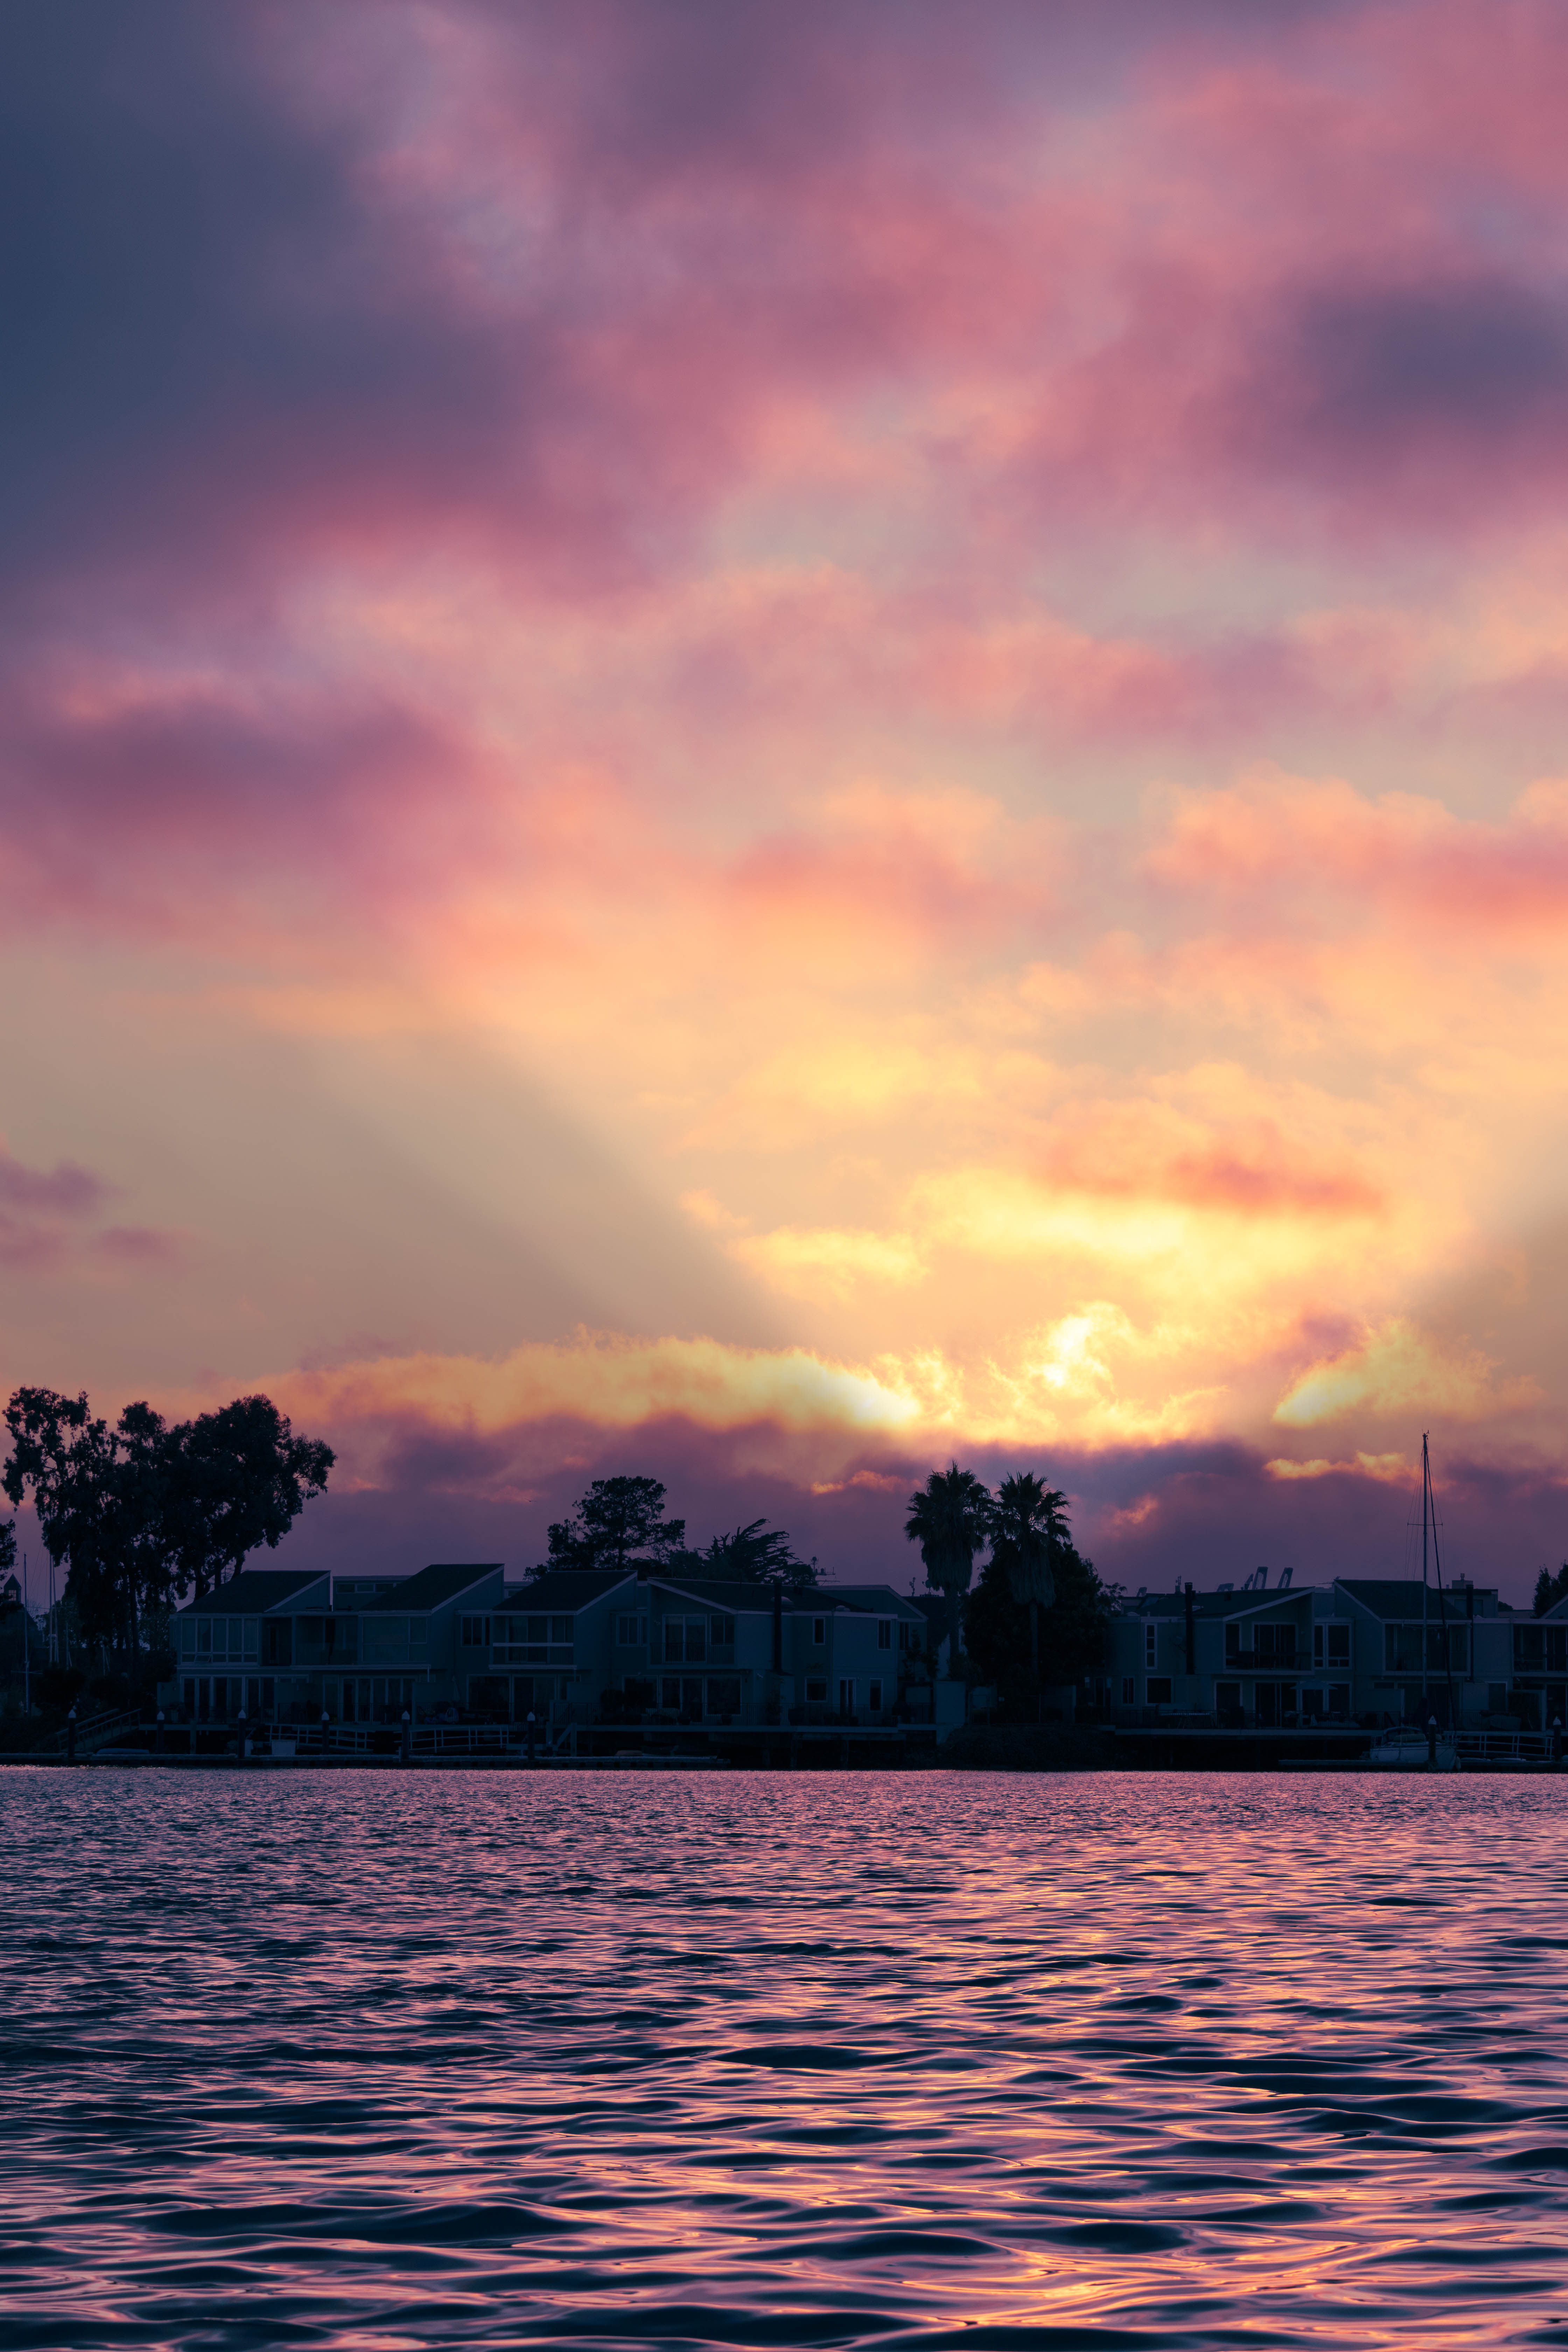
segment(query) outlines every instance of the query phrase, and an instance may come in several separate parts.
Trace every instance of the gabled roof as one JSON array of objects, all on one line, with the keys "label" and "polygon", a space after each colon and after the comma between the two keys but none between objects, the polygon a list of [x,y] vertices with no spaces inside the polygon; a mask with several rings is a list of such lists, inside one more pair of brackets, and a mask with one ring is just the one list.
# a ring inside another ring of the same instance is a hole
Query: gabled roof
[{"label": "gabled roof", "polygon": [[399,1582],[395,1590],[360,1603],[360,1613],[394,1612],[401,1614],[428,1611],[460,1596],[487,1579],[501,1575],[502,1562],[484,1563],[433,1563]]},{"label": "gabled roof", "polygon": [[292,1599],[315,1584],[327,1585],[326,1572],[242,1570],[237,1575],[200,1600],[193,1600],[177,1614],[199,1613],[205,1615],[261,1614]]},{"label": "gabled roof", "polygon": [[[669,1571],[651,1572],[647,1581],[661,1591],[692,1600],[706,1607],[732,1614],[765,1612],[771,1615],[773,1604],[773,1587],[753,1581],[717,1580],[684,1576]],[[812,1596],[784,1590],[784,1606],[809,1605]]]},{"label": "gabled roof", "polygon": [[623,1570],[576,1570],[547,1569],[523,1586],[509,1590],[500,1606],[505,1611],[574,1612],[622,1586],[630,1587],[636,1583],[635,1571],[629,1567]]},{"label": "gabled roof", "polygon": [[[1423,1619],[1423,1586],[1418,1579],[1388,1580],[1335,1579],[1335,1588],[1381,1621],[1400,1622],[1419,1622]],[[1463,1600],[1457,1600],[1451,1591],[1445,1591],[1441,1601],[1435,1586],[1425,1587],[1426,1619],[1441,1621],[1443,1616],[1463,1622],[1467,1613]]]},{"label": "gabled roof", "polygon": [[925,1613],[917,1601],[885,1583],[846,1584],[833,1582],[796,1595],[797,1605],[806,1609],[816,1601],[868,1614],[900,1616],[906,1620],[923,1619]]},{"label": "gabled roof", "polygon": [[[1192,1604],[1194,1619],[1238,1619],[1305,1600],[1325,1588],[1295,1584],[1269,1591],[1194,1592]],[[1143,1618],[1184,1619],[1186,1605],[1185,1592],[1158,1592],[1137,1595],[1122,1601],[1123,1612]]]}]

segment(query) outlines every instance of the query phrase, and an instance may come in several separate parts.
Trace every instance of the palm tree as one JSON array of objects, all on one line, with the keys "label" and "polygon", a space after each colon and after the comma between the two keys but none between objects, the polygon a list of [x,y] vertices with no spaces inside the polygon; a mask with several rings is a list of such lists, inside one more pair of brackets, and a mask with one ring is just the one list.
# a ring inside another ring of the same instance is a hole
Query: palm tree
[{"label": "palm tree", "polygon": [[1031,1664],[1037,1685],[1039,1675],[1039,1612],[1055,1601],[1054,1561],[1059,1546],[1068,1541],[1067,1495],[1048,1488],[1032,1472],[1012,1475],[1001,1483],[994,1507],[992,1524],[993,1558],[1005,1570],[1013,1600],[1029,1609]]},{"label": "palm tree", "polygon": [[920,1546],[929,1585],[946,1592],[950,1605],[950,1672],[956,1674],[962,1645],[962,1600],[971,1584],[974,1554],[987,1540],[993,1503],[988,1490],[971,1471],[959,1469],[954,1461],[946,1472],[933,1471],[910,1499],[906,1536]]}]

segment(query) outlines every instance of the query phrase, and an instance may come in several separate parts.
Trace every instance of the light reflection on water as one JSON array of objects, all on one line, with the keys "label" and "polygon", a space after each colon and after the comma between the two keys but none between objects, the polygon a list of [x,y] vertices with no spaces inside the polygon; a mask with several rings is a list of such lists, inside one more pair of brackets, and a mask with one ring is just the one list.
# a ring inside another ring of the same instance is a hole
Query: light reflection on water
[{"label": "light reflection on water", "polygon": [[1228,1776],[203,1774],[1,1772],[5,2141],[0,2336],[8,2347],[498,2345],[1208,2347],[1556,2344],[1568,2337],[1563,2242],[1568,2175],[1568,1917],[1562,1887],[1567,1781]]}]

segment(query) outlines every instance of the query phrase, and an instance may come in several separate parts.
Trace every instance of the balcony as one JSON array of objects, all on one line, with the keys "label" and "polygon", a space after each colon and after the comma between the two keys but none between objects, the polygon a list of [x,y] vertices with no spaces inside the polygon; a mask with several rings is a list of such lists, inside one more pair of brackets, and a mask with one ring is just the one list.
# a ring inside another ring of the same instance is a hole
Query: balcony
[{"label": "balcony", "polygon": [[537,1643],[524,1642],[493,1643],[490,1653],[490,1664],[497,1668],[520,1667],[558,1667],[571,1669],[574,1664],[574,1643]]}]

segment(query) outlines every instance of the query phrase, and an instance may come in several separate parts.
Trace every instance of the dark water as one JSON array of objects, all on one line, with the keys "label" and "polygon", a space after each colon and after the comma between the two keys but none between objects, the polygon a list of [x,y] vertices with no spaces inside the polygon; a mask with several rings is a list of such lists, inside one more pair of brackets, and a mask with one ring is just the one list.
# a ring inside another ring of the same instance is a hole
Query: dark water
[{"label": "dark water", "polygon": [[1568,1782],[1235,1777],[199,1775],[0,1772],[5,1896],[2,2339],[6,2347],[522,2345],[1342,2347],[1558,2344],[1568,2336],[1568,1901],[1563,1891]]}]

